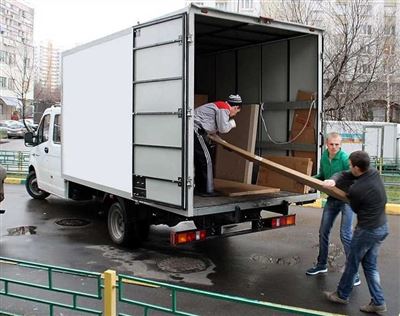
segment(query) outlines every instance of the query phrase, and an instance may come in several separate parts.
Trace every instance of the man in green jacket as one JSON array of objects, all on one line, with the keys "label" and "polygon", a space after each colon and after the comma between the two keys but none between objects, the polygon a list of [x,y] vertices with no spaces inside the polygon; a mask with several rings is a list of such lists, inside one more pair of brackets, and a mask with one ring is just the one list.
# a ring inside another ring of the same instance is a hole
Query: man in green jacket
[{"label": "man in green jacket", "polygon": [[[335,220],[339,213],[342,215],[340,229],[340,236],[346,256],[349,254],[350,245],[352,237],[353,212],[349,204],[328,195],[327,201],[324,207],[319,232],[319,253],[316,265],[306,271],[306,275],[314,275],[327,272],[329,245],[329,236]],[[319,173],[314,177],[321,180],[328,180],[336,173],[349,170],[349,165],[348,154],[341,149],[341,144],[342,140],[340,134],[332,132],[327,135],[326,148],[321,157]],[[354,285],[358,285],[361,283],[358,274],[354,281]]]}]

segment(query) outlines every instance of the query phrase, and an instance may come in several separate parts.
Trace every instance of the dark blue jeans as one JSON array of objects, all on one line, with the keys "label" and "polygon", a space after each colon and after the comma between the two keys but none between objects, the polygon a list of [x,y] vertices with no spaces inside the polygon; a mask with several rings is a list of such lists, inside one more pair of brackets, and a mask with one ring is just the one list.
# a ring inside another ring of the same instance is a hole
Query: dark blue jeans
[{"label": "dark blue jeans", "polygon": [[353,216],[354,214],[350,206],[346,203],[339,200],[335,199],[329,197],[324,207],[320,226],[319,235],[319,245],[318,266],[325,267],[327,266],[328,253],[329,249],[329,238],[332,227],[335,220],[339,213],[341,213],[340,238],[344,248],[346,256],[348,255],[351,241],[352,239],[352,230]]},{"label": "dark blue jeans", "polygon": [[337,291],[339,296],[344,299],[348,299],[353,287],[354,280],[361,262],[372,299],[373,303],[376,305],[381,305],[385,303],[384,298],[384,294],[380,282],[380,277],[377,265],[377,260],[379,248],[382,242],[388,234],[388,229],[387,224],[386,224],[374,229],[363,229],[357,226],[354,232],[353,238],[350,247],[350,252],[347,258],[345,270],[338,285]]}]

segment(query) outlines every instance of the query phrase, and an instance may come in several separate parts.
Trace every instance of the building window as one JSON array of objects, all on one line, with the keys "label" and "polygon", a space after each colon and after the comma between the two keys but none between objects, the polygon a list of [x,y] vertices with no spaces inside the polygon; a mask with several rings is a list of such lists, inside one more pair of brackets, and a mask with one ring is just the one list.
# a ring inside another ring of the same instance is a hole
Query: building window
[{"label": "building window", "polygon": [[1,49],[0,54],[0,62],[2,63],[6,63],[8,58],[7,59],[8,53],[9,52],[3,51]]},{"label": "building window", "polygon": [[249,9],[253,8],[253,0],[241,0],[241,8],[245,9]]},{"label": "building window", "polygon": [[371,35],[372,33],[372,25],[362,25],[361,28],[361,34],[367,35]]},{"label": "building window", "polygon": [[227,9],[227,2],[217,2],[216,4],[216,8],[218,9],[227,11],[228,7]]},{"label": "building window", "polygon": [[14,80],[11,78],[9,78],[8,81],[8,90],[14,90]]},{"label": "building window", "polygon": [[371,66],[368,64],[363,64],[362,67],[362,73],[365,74],[370,74],[371,72]]},{"label": "building window", "polygon": [[386,25],[384,30],[385,34],[385,35],[394,36],[396,33],[395,29],[395,25]]},{"label": "building window", "polygon": [[371,50],[371,45],[364,45],[360,48],[360,52],[363,54],[371,54],[372,48]]},{"label": "building window", "polygon": [[6,84],[7,80],[5,77],[0,77],[0,88],[6,88]]}]

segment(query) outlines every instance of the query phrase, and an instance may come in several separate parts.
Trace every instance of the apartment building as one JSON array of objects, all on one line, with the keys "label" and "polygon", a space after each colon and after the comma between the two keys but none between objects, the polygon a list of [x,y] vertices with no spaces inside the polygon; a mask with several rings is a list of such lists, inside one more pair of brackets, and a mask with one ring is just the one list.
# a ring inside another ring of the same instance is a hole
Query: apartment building
[{"label": "apartment building", "polygon": [[34,9],[30,7],[25,3],[21,1],[11,0],[0,0],[0,119],[9,119],[13,111],[17,110],[20,111],[24,102],[28,109],[33,101],[33,39]]},{"label": "apartment building", "polygon": [[186,4],[193,3],[197,5],[215,8],[226,11],[234,12],[251,15],[259,15],[261,8],[261,0],[204,0],[202,1],[186,1]]},{"label": "apartment building", "polygon": [[35,96],[38,100],[55,101],[59,101],[59,91],[61,83],[61,49],[55,45],[52,41],[44,41],[35,47]]}]

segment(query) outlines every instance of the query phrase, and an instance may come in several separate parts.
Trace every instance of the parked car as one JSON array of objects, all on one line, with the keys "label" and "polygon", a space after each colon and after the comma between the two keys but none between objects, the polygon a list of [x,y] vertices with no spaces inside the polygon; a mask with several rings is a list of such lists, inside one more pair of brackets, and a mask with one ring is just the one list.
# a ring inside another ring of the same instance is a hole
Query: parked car
[{"label": "parked car", "polygon": [[0,140],[6,138],[7,138],[7,128],[3,126],[0,126]]},{"label": "parked car", "polygon": [[24,124],[18,121],[12,120],[6,120],[0,122],[0,127],[5,127],[7,131],[7,134],[8,138],[12,138],[14,137],[19,138],[23,138],[25,133],[27,132],[27,130]]}]

